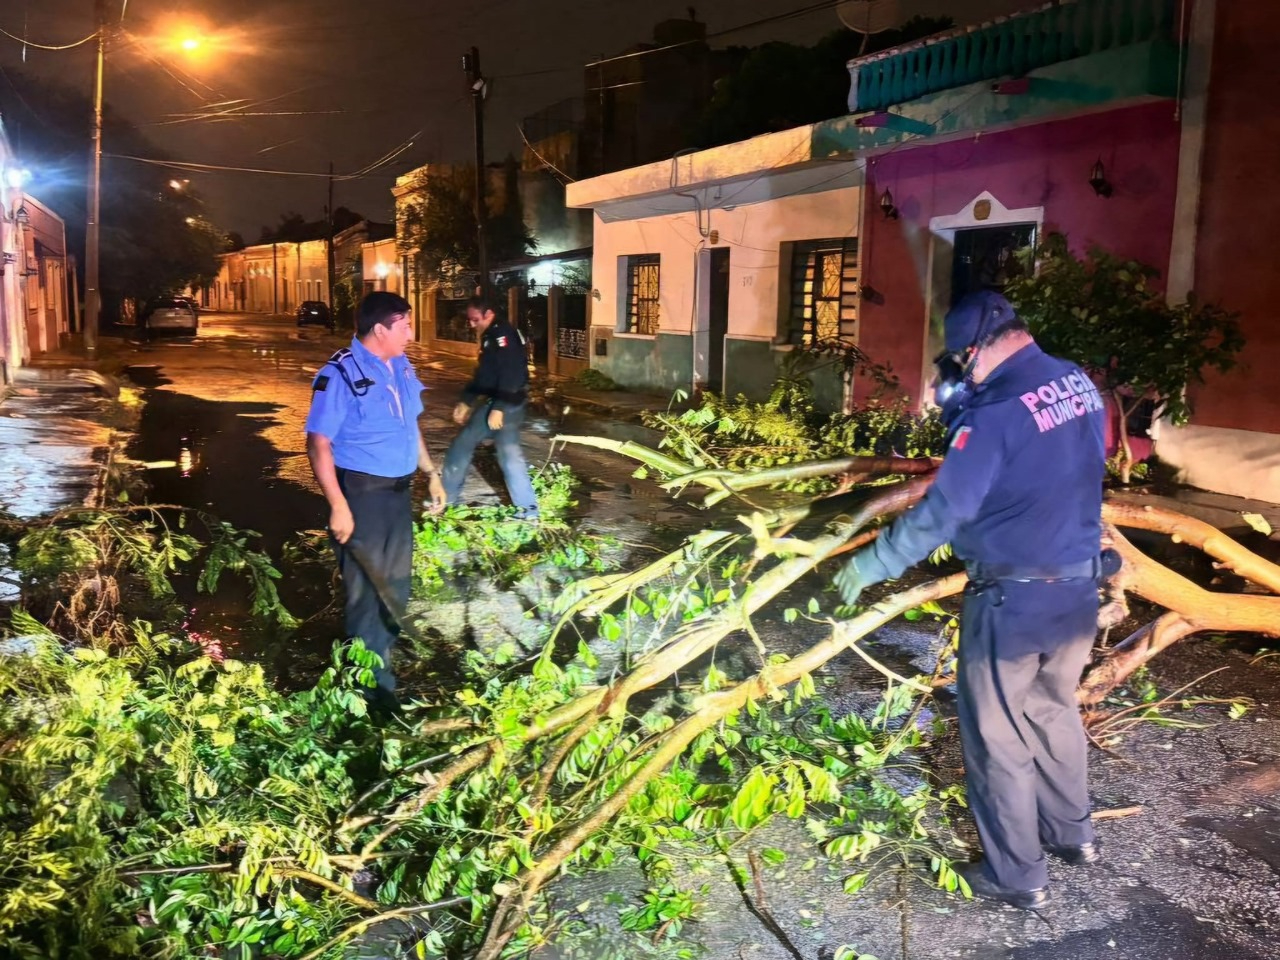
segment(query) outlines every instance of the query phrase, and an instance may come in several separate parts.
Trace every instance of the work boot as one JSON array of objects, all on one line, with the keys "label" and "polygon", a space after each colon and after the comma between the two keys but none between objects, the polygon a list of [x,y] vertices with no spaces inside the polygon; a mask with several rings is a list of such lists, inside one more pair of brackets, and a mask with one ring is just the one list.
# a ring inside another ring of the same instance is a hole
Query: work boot
[{"label": "work boot", "polygon": [[1100,845],[1096,840],[1078,845],[1059,845],[1045,844],[1041,846],[1045,852],[1072,866],[1081,866],[1090,865],[1100,862],[1102,858]]},{"label": "work boot", "polygon": [[968,884],[974,897],[1001,902],[1020,909],[1031,910],[1039,910],[1047,907],[1051,899],[1048,889],[1044,887],[1028,890],[1021,890],[1004,887],[988,878],[983,864],[980,862],[959,867],[958,872]]}]

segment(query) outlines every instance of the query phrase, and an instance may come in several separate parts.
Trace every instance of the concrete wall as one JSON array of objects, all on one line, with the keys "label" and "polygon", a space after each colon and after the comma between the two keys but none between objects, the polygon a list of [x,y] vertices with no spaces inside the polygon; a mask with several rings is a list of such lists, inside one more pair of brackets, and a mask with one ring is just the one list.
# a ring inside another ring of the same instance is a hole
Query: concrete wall
[{"label": "concrete wall", "polygon": [[[691,212],[608,222],[596,216],[594,237],[593,284],[599,296],[592,308],[591,364],[624,385],[662,389],[691,386],[695,359],[691,335],[696,333],[701,368],[707,363],[707,251],[712,245],[701,236],[695,215]],[[719,233],[717,246],[730,249],[730,264],[725,382],[726,393],[766,394],[785,349],[777,344],[780,310],[788,294],[790,263],[783,263],[779,250],[784,242],[856,235],[859,216],[860,188],[846,187],[708,212],[703,224]],[[624,333],[626,313],[627,256],[657,253],[661,258],[660,301],[660,338]],[[596,340],[610,340],[607,357],[597,357]],[[680,347],[670,338],[680,336]]]},{"label": "concrete wall", "polygon": [[[957,218],[957,224],[972,214],[974,201],[986,192],[997,207],[1020,212],[1014,219],[1042,217],[1043,230],[1064,232],[1077,251],[1097,243],[1114,253],[1144,261],[1164,271],[1169,261],[1179,143],[1179,126],[1172,102],[1165,101],[891,153],[870,159],[861,257],[863,285],[872,289],[862,305],[860,344],[875,361],[890,363],[908,395],[919,400],[928,356],[927,336],[931,324],[937,327],[944,304],[929,305],[934,280],[940,271],[938,218]],[[1097,197],[1088,183],[1091,167],[1101,157],[1115,192],[1109,200]],[[886,221],[875,201],[886,188],[891,192],[901,218]]]}]

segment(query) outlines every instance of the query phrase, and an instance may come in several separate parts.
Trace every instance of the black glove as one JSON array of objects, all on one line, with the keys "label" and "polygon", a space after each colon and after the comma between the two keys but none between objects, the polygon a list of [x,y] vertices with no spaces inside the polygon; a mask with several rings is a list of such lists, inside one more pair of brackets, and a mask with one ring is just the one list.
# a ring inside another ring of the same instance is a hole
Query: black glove
[{"label": "black glove", "polygon": [[844,605],[849,606],[855,605],[864,589],[873,585],[878,581],[867,576],[859,570],[858,561],[860,553],[854,555],[842,569],[835,575],[833,582],[837,589]]}]

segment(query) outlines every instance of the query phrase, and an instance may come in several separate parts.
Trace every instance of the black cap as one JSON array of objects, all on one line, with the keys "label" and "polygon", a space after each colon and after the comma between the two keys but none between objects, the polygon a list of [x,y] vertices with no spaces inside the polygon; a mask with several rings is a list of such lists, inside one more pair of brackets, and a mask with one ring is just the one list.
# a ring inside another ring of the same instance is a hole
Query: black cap
[{"label": "black cap", "polygon": [[1007,299],[998,292],[985,290],[971,293],[962,298],[947,315],[944,322],[945,346],[948,353],[960,354],[973,345],[985,339],[1017,319],[1016,312]]}]

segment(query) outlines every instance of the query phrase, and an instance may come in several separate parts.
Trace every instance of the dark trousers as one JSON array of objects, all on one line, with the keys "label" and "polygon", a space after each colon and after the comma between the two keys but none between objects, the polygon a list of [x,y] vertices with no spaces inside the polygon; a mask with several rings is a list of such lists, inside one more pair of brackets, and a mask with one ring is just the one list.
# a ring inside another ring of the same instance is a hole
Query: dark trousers
[{"label": "dark trousers", "polygon": [[1094,840],[1087,788],[1087,746],[1075,692],[1096,635],[1097,591],[1094,580],[971,583],[965,594],[957,680],[959,717],[969,804],[979,829],[989,878],[1010,889],[1029,890],[1047,885],[1047,869],[1041,844],[1078,845]]},{"label": "dark trousers", "polygon": [[[354,517],[354,533],[345,545],[332,542],[345,589],[345,630],[349,638],[360,638],[368,649],[382,656],[383,667],[376,672],[378,687],[392,692],[397,684],[391,668],[391,651],[399,632],[396,616],[403,616],[410,593],[413,538],[410,478],[387,478],[339,469],[336,476]],[[388,608],[387,603],[394,604],[394,611]]]},{"label": "dark trousers", "polygon": [[525,406],[505,413],[503,427],[497,431],[490,430],[487,421],[490,406],[483,404],[475,408],[446,453],[442,475],[442,480],[449,503],[459,503],[467,471],[471,464],[476,447],[487,438],[493,437],[497,456],[513,505],[526,511],[537,511],[537,501],[519,439],[519,432],[525,416]]}]

